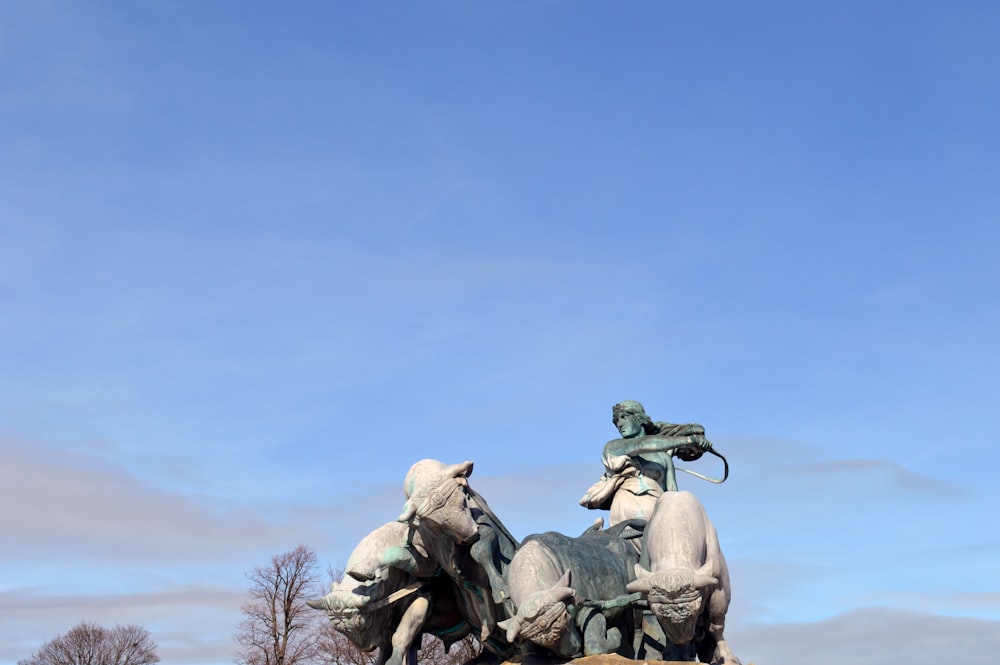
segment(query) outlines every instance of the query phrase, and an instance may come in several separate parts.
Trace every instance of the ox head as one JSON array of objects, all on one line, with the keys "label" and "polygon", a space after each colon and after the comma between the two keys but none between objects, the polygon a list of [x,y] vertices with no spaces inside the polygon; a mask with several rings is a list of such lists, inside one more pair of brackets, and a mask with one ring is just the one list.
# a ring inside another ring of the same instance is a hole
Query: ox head
[{"label": "ox head", "polygon": [[567,606],[573,602],[575,592],[571,585],[571,574],[568,569],[559,581],[549,589],[539,591],[531,595],[519,608],[515,616],[508,620],[499,622],[497,626],[506,631],[507,641],[513,645],[517,639],[528,640],[547,648],[554,649],[558,646],[569,625],[571,618]]},{"label": "ox head", "polygon": [[[384,624],[389,618],[388,614],[390,610],[378,607],[377,601],[389,593],[385,577],[393,575],[390,571],[385,571],[386,575],[380,578],[360,583],[354,579],[346,576],[341,580],[332,584],[330,592],[320,599],[306,601],[311,608],[325,610],[332,627],[345,636],[360,649],[367,651],[379,646],[384,630]],[[388,586],[398,586],[390,583]]]},{"label": "ox head", "polygon": [[[390,610],[386,607],[390,595],[404,587],[412,579],[404,572],[384,564],[386,553],[400,549],[406,540],[407,526],[391,521],[372,531],[361,540],[349,557],[343,578],[333,583],[329,593],[322,598],[308,601],[309,607],[325,611],[332,626],[362,650],[372,649],[379,645]],[[409,552],[414,561],[411,567],[416,571],[426,572],[427,566],[421,556],[420,542],[415,542]]]},{"label": "ox head", "polygon": [[435,460],[422,460],[411,467],[404,482],[404,490],[408,498],[398,520],[413,525],[425,523],[458,543],[470,543],[478,537],[478,527],[472,515],[465,489],[468,485],[467,480],[472,471],[473,465],[471,461],[448,466]]},{"label": "ox head", "polygon": [[691,642],[694,638],[699,618],[707,591],[718,583],[717,578],[695,572],[689,569],[674,569],[650,573],[637,564],[635,567],[637,579],[627,585],[627,590],[632,593],[639,592],[648,602],[650,608],[669,639],[675,644],[682,645]]}]

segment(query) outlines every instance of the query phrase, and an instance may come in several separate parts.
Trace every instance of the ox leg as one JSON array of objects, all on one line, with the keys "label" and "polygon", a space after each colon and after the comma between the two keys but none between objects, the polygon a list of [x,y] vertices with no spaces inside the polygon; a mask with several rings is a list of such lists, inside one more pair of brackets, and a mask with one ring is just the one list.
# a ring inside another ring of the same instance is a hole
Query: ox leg
[{"label": "ox leg", "polygon": [[636,608],[634,612],[634,620],[637,626],[633,639],[633,648],[634,658],[640,660],[665,660],[664,651],[667,639],[656,618],[650,610]]},{"label": "ox leg", "polygon": [[706,631],[700,639],[696,639],[696,650],[699,661],[703,663],[716,663],[715,654],[717,642],[713,635]]},{"label": "ox leg", "polygon": [[734,654],[724,638],[725,615],[728,609],[728,601],[722,589],[716,589],[710,597],[709,606],[709,624],[705,641],[707,647],[714,642],[714,646],[710,662],[725,665],[741,665],[741,661]]},{"label": "ox leg", "polygon": [[622,635],[618,628],[608,628],[606,617],[598,610],[594,609],[582,610],[581,615],[586,611],[586,616],[577,619],[584,619],[578,623],[582,626],[584,654],[586,656],[606,654],[616,652],[621,645]]},{"label": "ox leg", "polygon": [[383,639],[378,648],[378,655],[375,661],[374,665],[385,665],[389,659],[392,651],[391,641],[388,639]]},{"label": "ox leg", "polygon": [[407,665],[416,665],[415,651],[422,633],[422,629],[429,613],[430,600],[424,595],[418,595],[407,608],[391,638],[392,653],[385,665],[404,665],[404,658]]},{"label": "ox leg", "polygon": [[579,654],[583,646],[580,633],[572,620],[561,635],[558,645],[552,650],[564,658],[572,658]]},{"label": "ox leg", "polygon": [[471,545],[470,552],[473,559],[482,566],[488,577],[492,593],[492,599],[495,604],[502,604],[509,596],[507,585],[494,561],[494,554],[499,548],[498,539],[494,529],[480,525],[479,532],[479,538]]}]

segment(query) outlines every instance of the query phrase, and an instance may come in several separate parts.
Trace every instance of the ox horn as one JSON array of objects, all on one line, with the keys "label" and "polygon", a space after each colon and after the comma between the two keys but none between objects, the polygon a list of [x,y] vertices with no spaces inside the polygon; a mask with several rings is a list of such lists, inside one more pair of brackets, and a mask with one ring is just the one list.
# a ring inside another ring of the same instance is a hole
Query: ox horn
[{"label": "ox horn", "polygon": [[549,591],[552,595],[551,602],[556,602],[569,601],[571,604],[575,598],[575,590],[571,586],[571,581],[572,577],[571,570],[567,569],[560,579],[553,585]]},{"label": "ox horn", "polygon": [[506,632],[506,636],[507,642],[513,644],[519,635],[520,634],[521,626],[520,620],[516,616],[506,620],[497,622],[498,627]]},{"label": "ox horn", "polygon": [[570,587],[572,583],[572,574],[571,569],[567,569],[560,579],[556,583],[553,587]]},{"label": "ox horn", "polygon": [[398,522],[410,522],[415,517],[417,510],[416,504],[412,499],[408,499],[404,505],[404,510],[397,519]]},{"label": "ox horn", "polygon": [[627,591],[634,593],[638,592],[646,595],[651,589],[651,581],[650,579],[651,573],[642,567],[641,564],[636,563],[634,566],[636,576],[636,580],[629,582],[626,587]]},{"label": "ox horn", "polygon": [[712,576],[699,573],[695,573],[693,583],[694,587],[698,589],[708,586],[714,586],[718,584],[718,579]]},{"label": "ox horn", "polygon": [[467,478],[471,475],[473,468],[473,461],[466,461],[461,463],[448,466],[443,473],[452,477],[462,477]]},{"label": "ox horn", "polygon": [[318,610],[329,610],[330,608],[327,602],[327,598],[326,597],[318,599],[307,600],[307,605],[312,608]]}]

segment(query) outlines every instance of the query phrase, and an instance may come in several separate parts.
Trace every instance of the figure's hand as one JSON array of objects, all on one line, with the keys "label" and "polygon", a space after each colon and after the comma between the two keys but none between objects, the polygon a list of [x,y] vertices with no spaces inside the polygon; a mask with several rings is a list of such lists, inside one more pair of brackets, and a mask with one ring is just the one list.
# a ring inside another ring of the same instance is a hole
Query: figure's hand
[{"label": "figure's hand", "polygon": [[704,451],[712,448],[712,444],[704,435],[698,434],[690,435],[689,438],[692,444],[698,446],[698,448]]},{"label": "figure's hand", "polygon": [[408,548],[401,546],[392,546],[385,551],[380,562],[380,568],[397,568],[412,573],[416,573],[418,569],[417,559]]}]

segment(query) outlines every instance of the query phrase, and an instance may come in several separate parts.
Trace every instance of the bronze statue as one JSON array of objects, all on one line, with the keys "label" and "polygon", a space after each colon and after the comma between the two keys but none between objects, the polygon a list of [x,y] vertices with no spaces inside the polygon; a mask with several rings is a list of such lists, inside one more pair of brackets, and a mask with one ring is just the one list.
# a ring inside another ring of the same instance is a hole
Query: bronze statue
[{"label": "bronze statue", "polygon": [[713,446],[705,436],[705,429],[699,424],[674,424],[652,421],[641,404],[633,400],[626,400],[613,406],[613,422],[623,438],[610,441],[604,447],[602,458],[606,471],[602,478],[590,488],[580,501],[581,505],[593,509],[610,509],[610,522],[612,526],[633,519],[648,519],[658,497],[665,491],[678,491],[673,457],[679,457],[685,461],[694,461]]},{"label": "bronze statue", "polygon": [[[334,584],[329,594],[308,604],[327,613],[334,627],[362,649],[380,648],[379,664],[415,665],[422,634],[434,634],[448,645],[468,634],[477,637],[483,649],[475,663],[498,663],[521,652],[569,658],[607,653],[643,660],[671,659],[740,665],[722,635],[730,597],[728,573],[714,527],[693,494],[678,491],[675,473],[678,469],[714,483],[726,480],[729,464],[712,446],[701,425],[653,422],[639,402],[627,400],[613,406],[613,422],[622,437],[606,443],[601,457],[606,471],[579,502],[589,509],[610,509],[611,527],[605,531],[597,524],[576,539],[554,532],[532,535],[519,543],[469,483],[473,462],[448,465],[428,458],[412,465],[404,481],[405,505],[397,523],[386,524],[368,535],[351,556],[344,580]],[[725,463],[723,479],[714,479],[674,465],[674,459],[696,461],[707,451]]]}]

